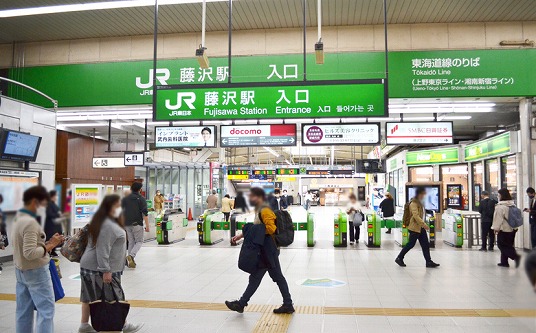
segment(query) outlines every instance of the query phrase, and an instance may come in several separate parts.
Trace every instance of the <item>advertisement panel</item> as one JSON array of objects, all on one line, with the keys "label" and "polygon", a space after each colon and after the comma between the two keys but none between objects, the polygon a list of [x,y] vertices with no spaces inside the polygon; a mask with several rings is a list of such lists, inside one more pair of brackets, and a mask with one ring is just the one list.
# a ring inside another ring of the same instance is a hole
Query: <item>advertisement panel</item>
[{"label": "advertisement panel", "polygon": [[224,125],[220,126],[220,147],[237,147],[260,146],[296,146],[296,124],[273,124],[271,125]]},{"label": "advertisement panel", "polygon": [[467,145],[464,150],[465,161],[471,161],[483,159],[501,155],[507,153],[511,151],[510,136],[510,132],[506,132],[501,134]]},{"label": "advertisement panel", "polygon": [[71,228],[72,230],[84,227],[88,223],[89,223],[93,215],[97,210],[100,204],[101,196],[101,191],[102,185],[98,184],[85,184],[75,185],[77,184],[71,186],[72,194],[72,205]]},{"label": "advertisement panel", "polygon": [[182,126],[180,127],[175,126],[171,127],[155,127],[155,144],[156,148],[212,148],[216,147],[216,141],[217,131],[216,126]]},{"label": "advertisement panel", "polygon": [[0,194],[4,198],[1,207],[4,213],[10,212],[15,212],[24,207],[22,199],[24,191],[33,186],[39,185],[40,181],[40,174],[37,172],[11,170],[0,170]]},{"label": "advertisement panel", "polygon": [[406,153],[406,165],[410,166],[425,165],[446,164],[459,163],[459,152],[457,147],[452,147],[450,148],[427,150],[414,151]]},{"label": "advertisement panel", "polygon": [[338,123],[336,124],[302,124],[302,141],[303,145],[347,145],[351,144],[356,145],[365,145],[378,144],[380,141],[380,123]]},{"label": "advertisement panel", "polygon": [[387,145],[411,144],[411,145],[426,144],[453,144],[453,122],[386,122],[386,141]]},{"label": "advertisement panel", "polygon": [[446,185],[447,191],[447,207],[452,208],[462,208],[462,185],[460,184],[448,184]]}]

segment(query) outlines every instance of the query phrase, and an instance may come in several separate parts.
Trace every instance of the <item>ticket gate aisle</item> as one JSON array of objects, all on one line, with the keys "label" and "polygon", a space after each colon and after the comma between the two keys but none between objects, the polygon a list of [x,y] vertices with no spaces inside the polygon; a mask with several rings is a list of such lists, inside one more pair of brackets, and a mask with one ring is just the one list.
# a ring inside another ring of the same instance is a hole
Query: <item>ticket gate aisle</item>
[{"label": "ticket gate aisle", "polygon": [[381,245],[381,233],[382,219],[375,213],[371,213],[366,215],[366,226],[367,236],[365,239],[365,243],[367,247],[379,248]]},{"label": "ticket gate aisle", "polygon": [[218,209],[212,209],[210,210],[206,210],[199,218],[197,224],[198,237],[200,245],[212,245],[223,241],[224,230],[230,230],[230,223],[224,221],[224,216],[222,212]]},{"label": "ticket gate aisle", "polygon": [[344,212],[341,209],[338,213],[334,214],[334,247],[347,247],[348,239],[347,240],[348,232],[348,215]]},{"label": "ticket gate aisle", "polygon": [[188,219],[184,213],[179,213],[178,210],[172,209],[174,210],[166,210],[163,216],[157,218],[156,229],[156,239],[158,244],[170,244],[185,240],[188,229]]},{"label": "ticket gate aisle", "polygon": [[162,219],[162,216],[157,216],[156,212],[152,211],[148,213],[149,231],[149,232],[145,234],[144,239],[144,243],[152,241],[156,239],[157,237],[157,228]]},{"label": "ticket gate aisle", "polygon": [[454,214],[444,213],[442,216],[442,232],[444,243],[459,248],[463,246],[463,225],[462,216],[459,214]]},{"label": "ticket gate aisle", "polygon": [[[404,247],[408,243],[409,239],[409,232],[407,228],[403,222],[403,214],[395,214],[394,218],[395,226],[393,230],[394,232],[394,240],[399,246]],[[429,235],[430,248],[435,248],[436,235],[436,231],[435,214],[431,211],[426,211],[425,221],[430,228]]]}]

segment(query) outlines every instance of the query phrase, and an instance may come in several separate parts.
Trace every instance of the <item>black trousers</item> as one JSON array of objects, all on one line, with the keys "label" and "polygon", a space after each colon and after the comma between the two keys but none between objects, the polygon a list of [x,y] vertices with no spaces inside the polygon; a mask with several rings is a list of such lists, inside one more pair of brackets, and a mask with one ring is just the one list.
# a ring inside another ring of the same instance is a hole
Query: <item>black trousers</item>
[{"label": "black trousers", "polygon": [[532,248],[536,248],[536,222],[535,222],[531,224],[530,223],[530,228],[531,242]]},{"label": "black trousers", "polygon": [[404,259],[405,255],[416,245],[417,239],[420,244],[422,249],[423,255],[427,263],[432,261],[430,253],[430,245],[427,233],[425,229],[421,227],[421,231],[420,233],[412,231],[409,231],[409,240],[405,247],[403,248],[398,256],[400,259]]},{"label": "black trousers", "polygon": [[230,214],[230,212],[223,212],[224,216],[225,222],[229,222]]},{"label": "black trousers", "polygon": [[497,245],[501,252],[501,259],[500,264],[508,264],[508,259],[516,260],[519,256],[516,251],[514,247],[515,236],[518,231],[508,232],[499,231],[497,238]]},{"label": "black trousers", "polygon": [[493,230],[491,229],[492,225],[492,222],[481,222],[482,245],[482,249],[488,248],[488,238],[489,240],[489,248],[491,251],[494,247],[495,241],[495,234]]},{"label": "black trousers", "polygon": [[350,240],[350,242],[355,242],[359,241],[360,235],[360,225],[354,225],[354,223],[350,221],[348,224],[349,224]]}]

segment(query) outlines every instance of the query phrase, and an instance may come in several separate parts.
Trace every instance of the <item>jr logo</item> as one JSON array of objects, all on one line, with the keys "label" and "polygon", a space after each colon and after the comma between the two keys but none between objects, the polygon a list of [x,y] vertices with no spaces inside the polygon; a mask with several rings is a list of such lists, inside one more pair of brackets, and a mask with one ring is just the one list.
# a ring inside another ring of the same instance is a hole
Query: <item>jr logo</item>
[{"label": "jr logo", "polygon": [[183,101],[186,104],[190,110],[195,109],[194,103],[196,99],[196,94],[193,92],[178,92],[177,95],[177,103],[174,105],[171,104],[171,100],[167,99],[166,98],[165,105],[168,110],[179,110],[182,106]]},{"label": "jr logo", "polygon": [[[170,73],[169,69],[165,68],[160,68],[156,69],[156,78],[160,85],[167,85],[167,81],[170,77]],[[141,89],[147,89],[152,87],[153,83],[153,71],[151,68],[149,71],[149,78],[148,83],[142,83],[141,81],[141,77],[136,77],[136,86]]]}]

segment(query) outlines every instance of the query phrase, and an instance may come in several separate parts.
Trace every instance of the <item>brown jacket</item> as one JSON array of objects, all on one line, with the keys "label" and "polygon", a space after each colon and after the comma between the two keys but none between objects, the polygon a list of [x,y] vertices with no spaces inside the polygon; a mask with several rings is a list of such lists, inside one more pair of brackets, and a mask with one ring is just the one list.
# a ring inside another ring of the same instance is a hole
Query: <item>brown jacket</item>
[{"label": "brown jacket", "polygon": [[410,222],[407,228],[411,231],[420,233],[422,228],[426,227],[425,218],[425,212],[422,203],[417,200],[412,199],[412,200],[409,206],[410,213],[411,219],[410,217]]},{"label": "brown jacket", "polygon": [[156,210],[160,210],[164,207],[162,205],[164,201],[164,198],[160,195],[155,195],[153,202],[154,202],[154,209]]}]

